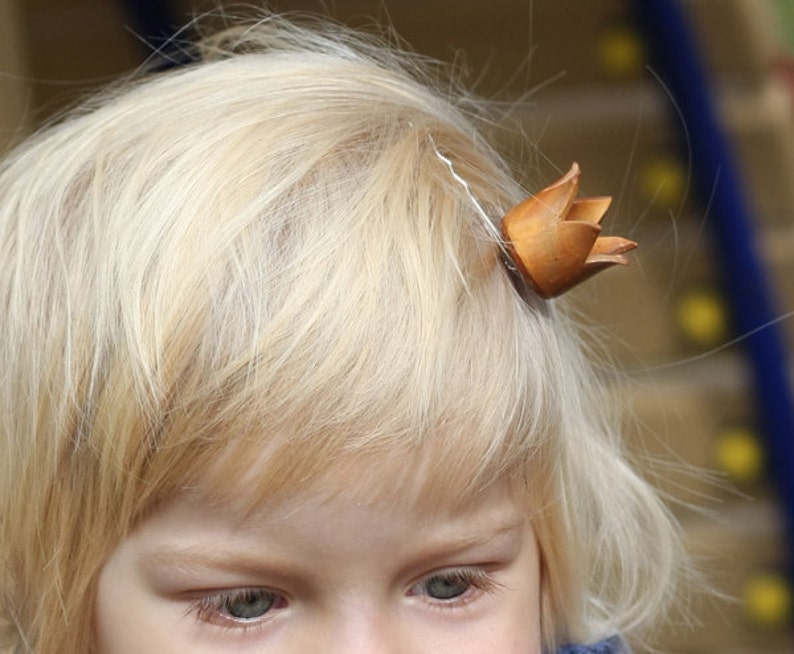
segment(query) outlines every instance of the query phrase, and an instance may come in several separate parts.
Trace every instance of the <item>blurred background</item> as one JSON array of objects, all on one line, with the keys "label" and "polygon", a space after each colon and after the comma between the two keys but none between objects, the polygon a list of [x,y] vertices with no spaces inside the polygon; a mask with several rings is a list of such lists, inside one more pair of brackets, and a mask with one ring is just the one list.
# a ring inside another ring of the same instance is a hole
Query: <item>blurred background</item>
[{"label": "blurred background", "polygon": [[[631,407],[625,427],[629,451],[666,494],[683,527],[690,548],[719,592],[685,601],[681,608],[695,626],[675,623],[659,631],[659,650],[665,652],[741,654],[794,654],[794,592],[792,584],[792,526],[794,519],[794,435],[790,373],[794,343],[794,75],[794,0],[491,0],[486,3],[455,0],[282,0],[270,4],[274,9],[318,11],[359,27],[387,23],[419,52],[450,62],[469,87],[498,103],[494,134],[530,191],[551,182],[575,160],[583,169],[583,192],[615,197],[606,228],[641,241],[630,271],[611,271],[578,291],[575,301],[609,366],[621,370],[614,393]],[[179,58],[165,37],[199,13],[225,5],[233,17],[239,10],[218,0],[0,0],[0,149],[5,149],[96,87],[148,61],[161,68]]]}]

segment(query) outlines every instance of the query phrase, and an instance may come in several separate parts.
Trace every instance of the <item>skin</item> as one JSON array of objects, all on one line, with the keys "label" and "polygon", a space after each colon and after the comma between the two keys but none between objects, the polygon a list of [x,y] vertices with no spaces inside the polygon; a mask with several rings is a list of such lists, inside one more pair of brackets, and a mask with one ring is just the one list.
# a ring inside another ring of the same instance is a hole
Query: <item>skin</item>
[{"label": "skin", "polygon": [[361,501],[352,495],[309,496],[265,507],[242,521],[230,507],[211,506],[194,496],[177,497],[145,521],[112,553],[99,578],[95,620],[99,654],[213,654],[223,652],[294,654],[313,652],[356,654],[540,654],[540,581],[538,548],[532,528],[507,492],[499,489],[457,512],[420,510],[387,500]]}]

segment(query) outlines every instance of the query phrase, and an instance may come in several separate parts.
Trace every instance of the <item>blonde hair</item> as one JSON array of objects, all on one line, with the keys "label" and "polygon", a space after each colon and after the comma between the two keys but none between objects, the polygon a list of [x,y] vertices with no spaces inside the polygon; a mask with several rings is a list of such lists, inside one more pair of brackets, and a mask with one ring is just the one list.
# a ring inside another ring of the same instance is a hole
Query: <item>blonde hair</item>
[{"label": "blonde hair", "polygon": [[[160,503],[189,487],[203,489],[210,498],[243,498],[249,508],[314,483],[340,484],[362,466],[388,469],[389,486],[426,502],[464,501],[504,478],[522,493],[537,532],[543,559],[544,643],[585,640],[652,621],[666,602],[678,559],[677,535],[655,493],[630,470],[621,455],[615,429],[600,408],[595,380],[561,307],[517,288],[501,261],[497,219],[523,195],[501,161],[478,134],[466,112],[435,89],[411,58],[335,27],[297,24],[271,15],[256,25],[227,32],[204,43],[205,61],[128,85],[35,136],[9,157],[0,171],[0,289],[3,305],[0,364],[4,377],[0,399],[0,602],[7,629],[0,652],[74,653],[91,651],[94,584],[104,561],[135,524]],[[448,157],[471,192],[455,179],[441,157]],[[494,221],[483,220],[473,198]]]}]

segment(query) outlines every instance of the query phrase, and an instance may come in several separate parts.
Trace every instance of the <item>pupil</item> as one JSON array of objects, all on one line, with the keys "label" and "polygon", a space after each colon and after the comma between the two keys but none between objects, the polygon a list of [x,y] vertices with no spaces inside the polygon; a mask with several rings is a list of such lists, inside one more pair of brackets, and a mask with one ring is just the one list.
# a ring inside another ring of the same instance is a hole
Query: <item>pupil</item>
[{"label": "pupil", "polygon": [[461,575],[452,575],[450,576],[439,576],[429,579],[427,583],[427,591],[428,595],[436,599],[451,599],[460,596],[469,588],[470,582],[466,578]]},{"label": "pupil", "polygon": [[230,597],[226,603],[226,609],[229,615],[235,618],[242,619],[254,619],[263,615],[272,608],[275,602],[273,594],[265,591],[251,591],[236,596]]}]

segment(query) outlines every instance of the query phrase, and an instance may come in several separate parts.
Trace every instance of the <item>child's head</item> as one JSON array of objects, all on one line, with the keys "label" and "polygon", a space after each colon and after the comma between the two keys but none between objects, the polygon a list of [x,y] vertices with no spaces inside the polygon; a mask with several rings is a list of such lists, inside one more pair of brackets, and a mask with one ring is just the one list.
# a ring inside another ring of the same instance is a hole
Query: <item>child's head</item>
[{"label": "child's head", "polygon": [[[653,616],[673,564],[675,540],[656,497],[626,466],[594,392],[597,384],[559,306],[518,290],[502,261],[497,222],[523,195],[499,159],[477,134],[465,112],[428,86],[404,58],[334,30],[303,29],[274,18],[211,42],[208,60],[128,86],[35,137],[10,157],[0,173],[0,292],[3,302],[0,364],[4,377],[0,399],[0,593],[8,634],[1,651],[86,652],[96,645],[96,591],[126,544],[189,504],[235,525],[290,523],[304,514],[332,522],[331,506],[359,515],[410,514],[412,521],[477,513],[508,496],[537,541],[539,579],[526,578],[541,598],[538,620],[544,643],[595,637]],[[485,223],[474,199],[494,221]]]}]

